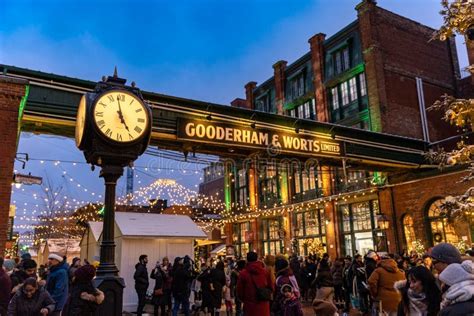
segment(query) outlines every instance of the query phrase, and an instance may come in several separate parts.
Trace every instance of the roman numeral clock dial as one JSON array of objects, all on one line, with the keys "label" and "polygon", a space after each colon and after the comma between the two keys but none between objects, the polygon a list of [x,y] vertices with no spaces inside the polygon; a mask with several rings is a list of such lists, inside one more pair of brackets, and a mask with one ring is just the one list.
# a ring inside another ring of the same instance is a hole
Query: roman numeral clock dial
[{"label": "roman numeral clock dial", "polygon": [[146,132],[148,124],[148,118],[147,111],[141,100],[136,96],[128,92],[122,91],[114,91],[103,94],[95,103],[93,113],[94,121],[98,129],[103,136],[115,142],[124,143],[136,141],[142,137]]}]

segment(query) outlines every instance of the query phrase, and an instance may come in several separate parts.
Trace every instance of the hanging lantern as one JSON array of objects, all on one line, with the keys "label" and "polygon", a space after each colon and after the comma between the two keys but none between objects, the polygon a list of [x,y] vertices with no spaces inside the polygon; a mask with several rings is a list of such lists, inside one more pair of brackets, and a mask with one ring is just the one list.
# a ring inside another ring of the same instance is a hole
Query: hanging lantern
[{"label": "hanging lantern", "polygon": [[377,218],[378,228],[382,230],[387,230],[389,228],[389,224],[390,222],[387,216],[383,214],[377,214]]}]

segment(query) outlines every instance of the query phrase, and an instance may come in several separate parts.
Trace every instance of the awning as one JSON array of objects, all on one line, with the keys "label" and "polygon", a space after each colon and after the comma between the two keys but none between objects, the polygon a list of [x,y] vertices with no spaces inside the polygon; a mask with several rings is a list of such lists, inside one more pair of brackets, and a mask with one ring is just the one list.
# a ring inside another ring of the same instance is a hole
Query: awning
[{"label": "awning", "polygon": [[215,244],[219,244],[223,242],[219,240],[197,239],[196,239],[197,244],[198,248],[199,246],[203,246]]},{"label": "awning", "polygon": [[221,253],[225,253],[226,249],[226,245],[224,244],[223,244],[219,246],[218,247],[211,251],[211,255],[216,255]]}]

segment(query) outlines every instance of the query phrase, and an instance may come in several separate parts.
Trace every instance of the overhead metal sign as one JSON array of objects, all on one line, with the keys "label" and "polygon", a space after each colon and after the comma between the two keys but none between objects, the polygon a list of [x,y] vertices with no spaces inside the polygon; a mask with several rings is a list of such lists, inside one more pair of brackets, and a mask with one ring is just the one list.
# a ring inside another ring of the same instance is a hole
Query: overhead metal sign
[{"label": "overhead metal sign", "polygon": [[177,123],[177,139],[190,140],[199,142],[250,147],[262,149],[271,149],[275,152],[296,152],[310,154],[315,154],[337,156],[343,155],[343,147],[340,141],[311,136],[295,133],[241,125],[209,121],[202,120],[202,121],[178,118]]}]

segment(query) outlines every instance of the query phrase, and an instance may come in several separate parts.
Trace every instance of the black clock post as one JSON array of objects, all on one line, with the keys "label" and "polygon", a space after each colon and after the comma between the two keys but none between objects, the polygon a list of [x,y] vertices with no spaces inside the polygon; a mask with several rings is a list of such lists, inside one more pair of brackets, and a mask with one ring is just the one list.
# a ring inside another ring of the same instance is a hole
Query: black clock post
[{"label": "black clock post", "polygon": [[[98,308],[96,315],[122,315],[124,279],[119,276],[119,271],[115,263],[115,245],[114,238],[116,182],[122,176],[124,167],[130,165],[146,150],[151,134],[151,123],[152,119],[150,107],[145,103],[139,89],[135,88],[134,82],[131,87],[125,85],[126,80],[118,77],[115,69],[114,76],[105,78],[97,84],[94,91],[85,95],[83,99],[85,110],[78,110],[76,126],[76,143],[83,152],[88,163],[101,168],[100,177],[104,179],[105,185],[104,217],[103,222],[102,241],[100,247],[100,263],[93,284],[103,291],[105,295],[105,300]],[[127,124],[131,124],[135,121],[141,122],[140,132],[131,132]],[[131,115],[140,112],[142,116],[138,119]],[[106,114],[97,118],[98,112],[103,110]],[[136,107],[131,110],[125,107],[132,105]]]}]

